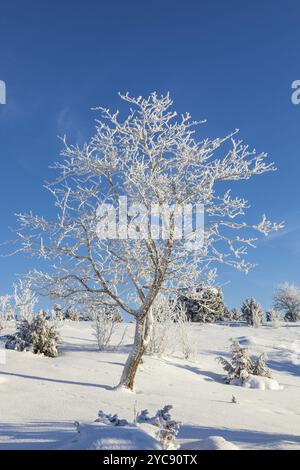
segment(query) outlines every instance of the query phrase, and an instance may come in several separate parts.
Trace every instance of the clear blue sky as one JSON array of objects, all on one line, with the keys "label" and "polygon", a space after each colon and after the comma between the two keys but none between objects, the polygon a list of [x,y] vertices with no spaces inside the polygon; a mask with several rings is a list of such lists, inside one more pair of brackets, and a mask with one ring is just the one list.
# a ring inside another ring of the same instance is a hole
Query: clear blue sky
[{"label": "clear blue sky", "polygon": [[[230,306],[239,305],[246,296],[254,296],[268,309],[273,289],[278,282],[286,280],[300,284],[299,265],[300,261],[299,176],[300,107],[291,103],[291,83],[300,77],[300,1],[253,0],[249,1],[226,0],[146,1],[99,0],[42,2],[35,0],[19,1],[11,0],[0,5],[0,78],[7,84],[7,104],[0,106],[0,148],[1,166],[0,179],[1,241],[10,238],[8,226],[14,226],[14,212],[30,210],[47,215],[53,214],[51,198],[42,187],[42,180],[52,178],[48,166],[57,156],[60,146],[57,136],[67,133],[73,141],[82,142],[92,132],[94,115],[90,108],[99,105],[118,107],[117,91],[124,91],[143,96],[154,90],[160,93],[170,91],[178,112],[190,111],[195,119],[207,118],[208,122],[200,129],[204,136],[220,136],[238,127],[242,138],[257,149],[267,151],[278,167],[278,172],[261,176],[233,188],[236,193],[250,199],[252,206],[249,216],[254,222],[264,210],[271,219],[286,221],[286,229],[280,234],[260,242],[258,248],[250,253],[249,259],[260,265],[247,276],[227,269],[220,269],[219,282],[225,284],[226,301]],[[0,293],[7,292],[17,273],[24,273],[34,265],[34,261],[18,256],[0,260]]]}]

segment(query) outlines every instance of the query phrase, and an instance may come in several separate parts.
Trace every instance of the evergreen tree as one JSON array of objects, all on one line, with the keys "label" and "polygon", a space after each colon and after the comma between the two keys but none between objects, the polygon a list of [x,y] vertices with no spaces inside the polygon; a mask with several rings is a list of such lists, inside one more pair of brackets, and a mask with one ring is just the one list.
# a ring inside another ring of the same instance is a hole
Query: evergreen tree
[{"label": "evergreen tree", "polygon": [[241,313],[240,312],[237,308],[233,308],[231,311],[231,320],[234,321],[240,321],[241,317]]},{"label": "evergreen tree", "polygon": [[271,378],[271,372],[269,368],[267,367],[266,362],[266,357],[264,353],[260,355],[254,364],[252,375],[262,376],[266,377]]},{"label": "evergreen tree", "polygon": [[251,299],[246,299],[242,306],[241,310],[242,312],[242,319],[247,322],[248,325],[257,326],[261,325],[263,318],[263,312],[261,307],[254,298],[249,298]]},{"label": "evergreen tree", "polygon": [[201,286],[194,292],[189,295],[182,295],[178,297],[178,302],[186,311],[187,318],[189,321],[196,322],[211,323],[223,320],[226,310],[222,291],[221,288]]},{"label": "evergreen tree", "polygon": [[243,381],[251,374],[253,373],[254,366],[251,358],[246,347],[242,347],[238,341],[231,339],[231,345],[230,349],[231,351],[232,357],[230,361],[221,357],[217,358],[222,365],[225,371],[227,372],[226,383],[230,383],[233,379],[239,379]]},{"label": "evergreen tree", "polygon": [[266,366],[266,358],[264,354],[261,354],[257,359],[253,358],[249,355],[248,348],[244,347],[236,340],[231,339],[231,346],[230,348],[232,356],[230,360],[228,360],[222,357],[217,358],[227,373],[227,375],[224,380],[229,384],[236,380],[242,383],[251,375],[266,377],[271,378],[271,373],[270,369]]},{"label": "evergreen tree", "polygon": [[54,325],[50,325],[43,313],[41,313],[33,318],[31,326],[32,334],[32,342],[33,352],[36,354],[41,353],[49,357],[56,357],[58,354],[57,345],[59,338],[57,331]]}]

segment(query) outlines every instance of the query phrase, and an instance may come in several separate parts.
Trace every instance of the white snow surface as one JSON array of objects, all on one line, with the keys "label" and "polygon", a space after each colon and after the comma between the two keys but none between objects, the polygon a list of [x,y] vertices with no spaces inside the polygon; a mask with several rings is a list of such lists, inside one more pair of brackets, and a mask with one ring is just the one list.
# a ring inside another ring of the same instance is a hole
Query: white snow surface
[{"label": "white snow surface", "polygon": [[198,441],[190,445],[189,449],[194,450],[239,450],[239,448],[234,444],[219,436],[212,436],[199,441]]},{"label": "white snow surface", "polygon": [[96,423],[86,424],[80,426],[80,431],[71,442],[67,442],[60,450],[135,450],[159,450],[161,447],[156,439],[152,437],[144,431],[134,426],[112,426]]},{"label": "white snow surface", "polygon": [[283,387],[279,385],[277,381],[271,378],[251,375],[249,375],[249,377],[244,381],[243,386],[249,388],[263,390],[281,390]]},{"label": "white snow surface", "polygon": [[[241,449],[300,449],[300,378],[299,357],[300,323],[289,324],[283,323],[278,327],[265,326],[254,328],[240,325],[204,324],[190,324],[191,336],[198,352],[193,362],[184,360],[179,350],[170,358],[158,358],[146,356],[137,376],[135,393],[113,389],[118,383],[133,338],[134,324],[122,324],[115,335],[110,350],[102,352],[98,351],[91,323],[66,321],[60,329],[62,340],[59,357],[53,358],[7,350],[5,364],[0,363],[0,449],[109,448],[113,449],[152,448],[159,443],[144,427],[106,427],[94,422],[99,410],[114,414],[133,422],[135,411],[147,408],[152,415],[166,404],[173,404],[172,417],[182,423],[177,443],[185,449],[216,448],[233,445]],[[273,373],[273,378],[280,386],[279,391],[264,385],[265,390],[227,385],[223,382],[224,371],[216,360],[218,356],[229,357],[230,338],[241,338],[251,354],[267,353],[267,362]],[[82,431],[79,437],[73,422],[80,421]],[[122,345],[118,345],[127,325],[126,335]],[[232,395],[236,397],[238,403],[231,403]],[[12,332],[11,328],[1,332],[5,334]]]}]

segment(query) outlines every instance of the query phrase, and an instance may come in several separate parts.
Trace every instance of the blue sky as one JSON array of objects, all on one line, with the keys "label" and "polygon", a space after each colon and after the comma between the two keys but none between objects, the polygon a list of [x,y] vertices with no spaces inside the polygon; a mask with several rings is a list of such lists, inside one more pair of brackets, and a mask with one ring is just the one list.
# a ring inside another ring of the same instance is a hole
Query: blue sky
[{"label": "blue sky", "polygon": [[[155,90],[159,93],[170,91],[178,112],[189,111],[195,119],[208,119],[201,129],[202,136],[221,136],[239,127],[241,137],[258,150],[267,151],[279,170],[233,186],[233,192],[248,198],[252,207],[248,217],[255,222],[264,211],[271,219],[286,222],[285,230],[260,242],[257,249],[250,252],[249,259],[260,265],[247,276],[229,269],[220,269],[219,282],[224,285],[225,298],[229,306],[239,306],[245,297],[254,296],[268,309],[275,284],[286,280],[300,285],[299,156],[300,126],[300,105],[296,106],[291,103],[291,83],[300,77],[300,32],[299,23],[300,5],[298,1],[187,0],[183,2],[165,0],[146,2],[132,0],[124,1],[68,0],[48,2],[10,0],[0,5],[0,79],[7,83],[7,105],[0,105],[0,179],[1,241],[11,237],[8,227],[15,225],[14,213],[29,210],[47,215],[53,214],[51,198],[42,187],[43,180],[52,178],[48,165],[56,159],[60,146],[57,136],[66,133],[71,140],[81,142],[92,133],[95,114],[89,109],[101,104],[115,109],[119,106],[118,91],[128,91],[135,95],[145,95]],[[0,294],[8,291],[17,273],[25,273],[35,262],[16,255],[16,258],[0,259]]]}]

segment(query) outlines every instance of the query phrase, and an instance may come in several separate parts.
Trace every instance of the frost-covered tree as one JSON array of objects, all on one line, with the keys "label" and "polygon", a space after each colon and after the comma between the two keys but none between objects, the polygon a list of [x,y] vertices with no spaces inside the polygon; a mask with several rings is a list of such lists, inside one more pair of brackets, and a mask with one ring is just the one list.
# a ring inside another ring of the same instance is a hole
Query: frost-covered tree
[{"label": "frost-covered tree", "polygon": [[273,304],[275,309],[283,314],[286,321],[294,322],[300,320],[300,290],[294,284],[290,284],[286,282],[287,283],[280,284],[275,291],[274,296],[274,300]]},{"label": "frost-covered tree", "polygon": [[[265,153],[258,153],[236,138],[236,131],[224,137],[211,139],[200,137],[189,113],[178,116],[171,108],[172,102],[168,94],[161,97],[153,93],[147,98],[132,98],[128,94],[120,96],[130,109],[126,118],[105,108],[99,108],[100,117],[96,122],[96,133],[85,145],[71,145],[63,138],[62,159],[55,164],[57,178],[46,186],[53,195],[58,216],[51,221],[31,213],[18,215],[21,247],[17,249],[53,262],[47,272],[33,271],[30,277],[39,287],[39,291],[55,299],[81,298],[102,300],[102,304],[120,308],[135,319],[136,325],[134,344],[123,371],[119,385],[132,389],[139,364],[148,345],[153,321],[152,312],[153,303],[160,292],[180,292],[187,287],[191,292],[204,282],[212,268],[220,262],[246,272],[253,266],[245,260],[247,247],[254,246],[254,231],[267,235],[270,231],[280,229],[282,224],[273,224],[264,216],[259,223],[250,223],[243,217],[249,203],[243,198],[231,196],[229,181],[247,180],[253,176],[275,170],[274,165],[267,162]],[[204,234],[201,222],[185,232],[183,237],[178,236],[183,207],[185,220],[190,207],[197,208],[205,206]],[[117,217],[124,213],[120,208],[128,205],[127,217]]]},{"label": "frost-covered tree", "polygon": [[64,319],[64,314],[62,306],[59,304],[54,304],[53,307],[53,316],[55,320],[59,321],[63,321]]},{"label": "frost-covered tree", "polygon": [[240,321],[241,317],[241,313],[237,308],[233,308],[230,312],[230,315],[231,321]]},{"label": "frost-covered tree", "polygon": [[15,283],[13,287],[14,289],[14,300],[15,306],[20,318],[29,318],[34,312],[34,308],[38,301],[38,297],[32,288],[32,281],[28,278],[29,279],[20,279],[16,285]]},{"label": "frost-covered tree", "polygon": [[269,310],[271,311],[266,312],[266,321],[275,324],[279,322],[281,318],[281,316],[279,312],[273,309]]},{"label": "frost-covered tree", "polygon": [[223,320],[226,315],[226,308],[224,302],[223,294],[220,288],[208,286],[202,286],[197,288],[194,292],[187,295],[181,295],[178,299],[178,303],[182,304],[186,311],[187,317],[189,321],[195,322],[212,323],[219,320]]},{"label": "frost-covered tree", "polygon": [[242,319],[248,323],[246,324],[257,327],[261,325],[263,320],[263,311],[261,307],[254,298],[249,298],[251,299],[246,299],[242,306],[241,310],[242,314]]},{"label": "frost-covered tree", "polygon": [[64,315],[64,319],[65,319],[73,321],[79,321],[80,319],[80,315],[78,311],[75,310],[77,309],[70,307],[69,307],[65,310]]},{"label": "frost-covered tree", "polygon": [[0,318],[2,321],[5,320],[9,321],[13,319],[14,315],[12,303],[12,296],[10,295],[2,295],[4,296],[0,296]]}]

